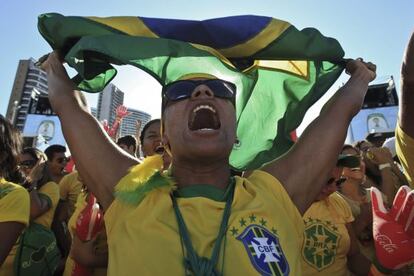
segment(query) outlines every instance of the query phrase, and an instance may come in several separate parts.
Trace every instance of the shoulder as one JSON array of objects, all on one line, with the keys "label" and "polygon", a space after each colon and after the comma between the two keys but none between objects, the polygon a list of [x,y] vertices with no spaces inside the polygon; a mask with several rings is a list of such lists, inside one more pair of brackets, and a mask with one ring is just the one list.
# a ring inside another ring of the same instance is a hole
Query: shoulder
[{"label": "shoulder", "polygon": [[56,204],[60,197],[59,188],[58,184],[56,182],[50,181],[45,184],[38,190],[39,194],[41,194],[48,197],[52,202],[53,205]]},{"label": "shoulder", "polygon": [[57,183],[52,181],[46,183],[40,187],[39,192],[52,192],[59,191],[59,187]]},{"label": "shoulder", "polygon": [[254,170],[246,179],[248,184],[253,187],[257,190],[263,190],[263,192],[268,192],[270,193],[277,198],[290,198],[281,182],[276,178],[272,175],[264,171],[260,170]]},{"label": "shoulder", "polygon": [[175,182],[169,177],[160,171],[163,163],[161,158],[157,156],[153,157],[147,157],[142,163],[132,167],[126,175],[122,178],[120,180],[115,187],[114,198],[111,204],[107,209],[105,213],[105,220],[107,224],[107,230],[111,228],[109,225],[116,221],[122,221],[121,217],[126,215],[131,212],[135,211],[138,207],[142,205],[141,202],[150,195],[158,194],[169,195],[175,186]]},{"label": "shoulder", "polygon": [[340,193],[336,192],[334,192],[328,197],[329,203],[336,213],[337,213],[345,219],[345,222],[350,222],[354,220],[351,208],[347,201],[346,201]]},{"label": "shoulder", "polygon": [[79,172],[76,171],[72,172],[68,174],[67,174],[63,177],[59,183],[60,187],[62,185],[67,185],[75,181],[77,181],[78,177],[78,173]]},{"label": "shoulder", "polygon": [[16,198],[20,198],[24,200],[26,199],[29,200],[29,195],[27,191],[22,186],[6,181],[2,178],[0,181],[0,200],[5,199]]},{"label": "shoulder", "polygon": [[30,201],[29,196],[29,192],[28,194],[27,190],[20,185],[10,182],[7,181],[3,179],[0,179],[0,200],[6,201],[8,200],[12,200],[16,199],[21,200],[21,201],[23,205],[26,201],[28,202]]},{"label": "shoulder", "polygon": [[330,204],[332,204],[339,207],[339,208],[346,209],[350,209],[350,207],[349,205],[343,197],[343,196],[338,193],[339,192],[335,192],[330,195],[329,194],[329,198]]},{"label": "shoulder", "polygon": [[27,225],[29,220],[30,204],[30,200],[28,192],[24,188],[19,185],[9,182],[0,179],[0,222],[12,221],[16,221]]},{"label": "shoulder", "polygon": [[246,189],[251,189],[257,194],[261,197],[266,198],[266,200],[270,200],[279,208],[284,208],[290,217],[295,218],[299,221],[302,221],[302,217],[299,211],[284,187],[280,181],[272,175],[264,171],[260,170],[256,170],[247,178],[241,178],[244,182]]}]

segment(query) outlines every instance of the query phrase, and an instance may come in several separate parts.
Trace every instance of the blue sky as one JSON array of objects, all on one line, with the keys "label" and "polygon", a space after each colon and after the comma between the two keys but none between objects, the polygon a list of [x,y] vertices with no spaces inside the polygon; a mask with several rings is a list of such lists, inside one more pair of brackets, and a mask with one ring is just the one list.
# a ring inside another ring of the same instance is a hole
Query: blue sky
[{"label": "blue sky", "polygon": [[[346,56],[351,58],[362,57],[377,64],[378,68],[377,73],[380,79],[390,75],[399,78],[399,69],[403,52],[409,36],[414,27],[414,1],[400,0],[389,1],[381,0],[365,0],[330,1],[326,0],[300,1],[258,0],[254,1],[212,0],[200,2],[187,0],[162,1],[158,0],[144,1],[137,0],[133,1],[116,0],[118,1],[73,0],[69,1],[47,0],[27,1],[16,0],[12,1],[0,1],[0,23],[2,27],[2,38],[0,56],[1,71],[0,78],[0,113],[5,114],[19,59],[36,58],[50,51],[50,48],[37,32],[37,16],[42,13],[57,12],[66,15],[92,15],[96,16],[133,15],[152,17],[191,19],[199,20],[232,15],[253,14],[270,16],[288,21],[299,29],[307,27],[314,27],[320,30],[324,35],[336,38],[345,50]],[[125,101],[127,106],[145,111],[156,117],[159,116],[160,99],[159,94],[159,85],[147,75],[134,68],[123,68],[113,82],[125,92]],[[316,115],[321,104],[318,104],[308,113],[307,122]],[[343,75],[330,91],[330,96],[347,77]],[[96,96],[89,96],[91,106],[95,106]]]}]

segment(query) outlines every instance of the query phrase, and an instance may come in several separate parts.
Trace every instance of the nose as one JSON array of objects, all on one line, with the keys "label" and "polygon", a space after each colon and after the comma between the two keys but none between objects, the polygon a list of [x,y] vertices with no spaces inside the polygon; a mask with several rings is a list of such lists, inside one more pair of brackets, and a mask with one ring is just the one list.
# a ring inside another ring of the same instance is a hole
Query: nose
[{"label": "nose", "polygon": [[160,145],[161,145],[161,138],[155,138],[152,142],[152,144],[157,146]]},{"label": "nose", "polygon": [[207,85],[203,84],[199,85],[194,89],[194,90],[191,95],[191,99],[193,100],[198,99],[203,99],[214,98],[214,93]]}]

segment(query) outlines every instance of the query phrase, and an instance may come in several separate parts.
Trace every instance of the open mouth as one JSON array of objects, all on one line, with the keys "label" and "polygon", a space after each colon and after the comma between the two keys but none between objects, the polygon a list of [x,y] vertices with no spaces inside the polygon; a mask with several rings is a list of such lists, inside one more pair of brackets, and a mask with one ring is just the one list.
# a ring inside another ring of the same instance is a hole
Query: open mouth
[{"label": "open mouth", "polygon": [[219,129],[221,125],[216,109],[210,105],[198,105],[198,106],[194,108],[190,115],[189,124],[188,122],[189,129],[192,131],[203,130],[215,130]]},{"label": "open mouth", "polygon": [[165,150],[165,149],[164,147],[160,145],[161,146],[157,146],[154,151],[156,154],[160,155],[164,154]]}]

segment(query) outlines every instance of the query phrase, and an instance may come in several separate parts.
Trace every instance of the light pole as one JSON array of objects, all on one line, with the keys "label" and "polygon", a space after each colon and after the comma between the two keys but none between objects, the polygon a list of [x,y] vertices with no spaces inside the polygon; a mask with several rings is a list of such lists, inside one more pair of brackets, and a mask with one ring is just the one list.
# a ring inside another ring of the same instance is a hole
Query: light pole
[{"label": "light pole", "polygon": [[19,100],[18,102],[17,100],[13,102],[13,107],[12,112],[11,121],[14,127],[15,125],[16,127],[16,119],[18,110],[22,107],[19,104]]}]

